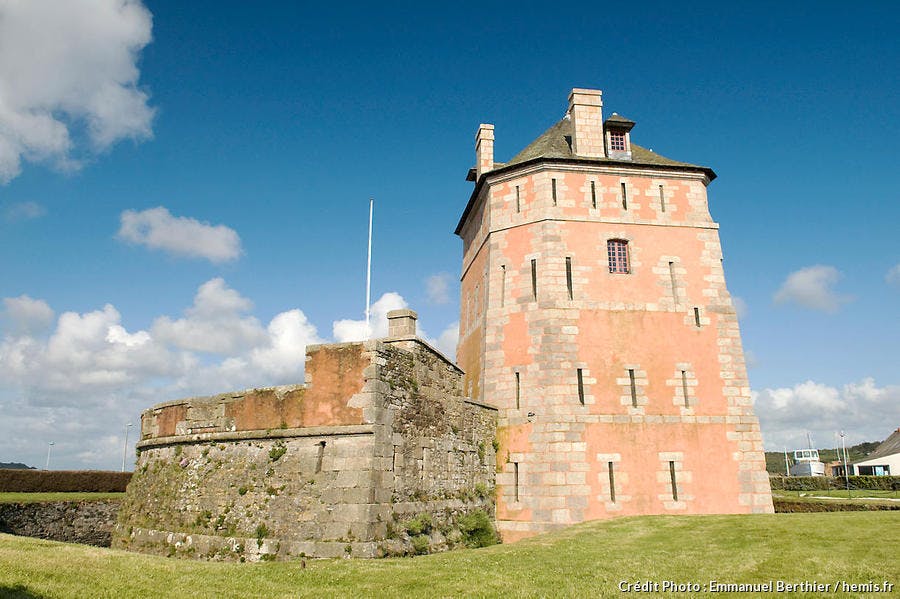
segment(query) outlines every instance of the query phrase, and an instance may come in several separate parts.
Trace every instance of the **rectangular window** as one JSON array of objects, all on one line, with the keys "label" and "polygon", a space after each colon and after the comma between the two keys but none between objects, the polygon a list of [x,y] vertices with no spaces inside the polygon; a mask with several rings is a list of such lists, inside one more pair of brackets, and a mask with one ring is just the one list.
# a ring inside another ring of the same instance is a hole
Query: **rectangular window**
[{"label": "rectangular window", "polygon": [[633,408],[638,406],[636,388],[635,372],[633,368],[628,370],[630,382],[630,390]]},{"label": "rectangular window", "polygon": [[659,185],[659,197],[660,201],[661,209],[662,212],[666,212],[666,207],[664,191],[664,187],[663,185]]},{"label": "rectangular window", "polygon": [[694,313],[695,324],[697,328],[701,328],[700,316],[700,312],[698,307],[694,307],[693,309]]},{"label": "rectangular window", "polygon": [[571,257],[565,257],[566,271],[566,276],[568,295],[569,300],[573,300],[573,287],[572,268]]},{"label": "rectangular window", "polygon": [[583,378],[583,369],[579,368],[577,370],[577,380],[578,394],[579,400],[581,405],[585,405],[584,389]]},{"label": "rectangular window", "polygon": [[595,182],[591,180],[591,192],[592,208],[595,209],[597,208],[596,191]]},{"label": "rectangular window", "polygon": [[506,266],[501,264],[501,307],[505,307],[505,299],[506,277]]},{"label": "rectangular window", "polygon": [[684,404],[685,407],[690,407],[689,394],[687,378],[685,369],[681,371],[683,392]]},{"label": "rectangular window", "polygon": [[674,303],[678,304],[677,290],[676,279],[674,267],[674,262],[669,261],[668,264],[669,271],[673,298]]},{"label": "rectangular window", "polygon": [[626,210],[628,209],[627,202],[627,193],[626,184],[623,182],[621,185],[622,208]]},{"label": "rectangular window", "polygon": [[518,185],[515,187],[516,195],[516,211],[518,214],[521,210],[520,199],[520,188]]},{"label": "rectangular window", "polygon": [[610,497],[610,501],[614,503],[616,502],[615,486],[614,471],[614,462],[610,461],[608,464],[608,473],[609,481]]},{"label": "rectangular window", "polygon": [[610,134],[610,147],[612,151],[625,151],[626,147],[625,140],[625,132],[621,131],[611,131]]},{"label": "rectangular window", "polygon": [[628,246],[628,242],[624,240],[608,240],[608,254],[609,272],[614,273],[629,274]]},{"label": "rectangular window", "polygon": [[521,394],[520,377],[520,373],[515,371],[515,395],[516,409],[520,409],[520,398]]},{"label": "rectangular window", "polygon": [[671,483],[672,492],[673,500],[677,502],[678,500],[678,493],[676,481],[675,466],[675,461],[669,461],[669,467]]},{"label": "rectangular window", "polygon": [[532,286],[533,298],[536,302],[537,298],[537,284],[536,263],[536,259],[531,259],[531,272]]},{"label": "rectangular window", "polygon": [[551,182],[552,182],[552,201],[554,206],[558,205],[557,204],[557,181],[554,177]]},{"label": "rectangular window", "polygon": [[514,501],[519,503],[519,463],[515,462],[513,463],[514,471]]},{"label": "rectangular window", "polygon": [[320,441],[318,445],[317,452],[317,458],[316,462],[315,473],[320,473],[322,470],[324,451],[326,445],[326,441]]}]

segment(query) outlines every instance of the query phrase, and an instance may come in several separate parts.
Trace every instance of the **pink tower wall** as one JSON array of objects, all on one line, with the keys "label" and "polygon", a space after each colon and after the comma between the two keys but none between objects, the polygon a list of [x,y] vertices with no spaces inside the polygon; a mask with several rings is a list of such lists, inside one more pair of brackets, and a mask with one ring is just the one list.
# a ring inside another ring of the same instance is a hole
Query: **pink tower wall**
[{"label": "pink tower wall", "polygon": [[[562,165],[543,162],[508,172],[489,173],[460,232],[464,242],[458,363],[466,371],[465,391],[473,397],[500,407],[497,522],[506,542],[583,520],[635,514],[756,513],[773,511],[759,425],[753,412],[736,314],[725,283],[717,225],[708,214],[705,174],[605,164]],[[629,241],[630,274],[612,274],[608,272],[607,242],[610,238]],[[565,257],[571,258],[573,297],[569,299]],[[537,266],[537,301],[532,295],[531,259]],[[632,405],[629,369],[635,373],[637,408]],[[576,369],[583,373],[584,406],[579,399]],[[621,184],[628,186],[628,208],[622,209]],[[670,467],[674,467],[678,500],[674,500]],[[551,179],[557,180],[557,202],[552,204]],[[516,371],[520,380],[519,404],[516,408]],[[609,487],[612,462],[615,502]],[[597,204],[594,209],[590,181],[594,182]],[[663,185],[665,212],[658,196]],[[694,308],[699,308],[700,326],[696,325]],[[516,185],[521,211],[516,210]]]}]

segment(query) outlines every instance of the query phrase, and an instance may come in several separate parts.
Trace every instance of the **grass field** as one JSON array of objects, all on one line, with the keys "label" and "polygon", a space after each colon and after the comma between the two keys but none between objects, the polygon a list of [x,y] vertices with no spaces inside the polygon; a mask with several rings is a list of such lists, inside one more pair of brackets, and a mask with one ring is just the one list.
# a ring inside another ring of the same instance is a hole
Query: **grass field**
[{"label": "grass field", "polygon": [[[696,582],[757,583],[780,580],[796,584],[805,581],[861,583],[886,580],[900,585],[900,515],[895,512],[832,513],[743,516],[669,516],[630,518],[584,524],[515,544],[403,559],[309,561],[306,569],[298,562],[246,564],[185,561],[0,534],[0,597],[51,597],[55,598],[108,597],[523,597],[593,597],[620,596],[619,581]],[[819,597],[821,592],[791,594],[795,597]]]},{"label": "grass field", "polygon": [[2,492],[0,495],[0,503],[30,503],[64,501],[88,501],[97,500],[120,499],[124,498],[125,493],[101,493],[79,492],[32,493],[22,493]]}]

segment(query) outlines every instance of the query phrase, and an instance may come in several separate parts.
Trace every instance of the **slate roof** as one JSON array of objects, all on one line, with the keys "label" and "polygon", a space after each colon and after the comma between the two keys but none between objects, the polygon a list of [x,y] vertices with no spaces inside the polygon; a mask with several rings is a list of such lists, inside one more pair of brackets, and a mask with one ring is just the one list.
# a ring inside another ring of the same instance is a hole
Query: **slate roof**
[{"label": "slate roof", "polygon": [[[573,129],[572,121],[568,118],[563,118],[552,126],[504,165],[509,166],[522,163],[537,158],[580,158],[572,152],[571,144]],[[606,158],[595,158],[590,160],[614,164],[621,163],[636,165],[685,167],[713,172],[707,167],[672,160],[631,142],[632,156],[632,161],[615,160]],[[615,119],[619,115],[614,115],[606,121]],[[623,117],[619,117],[624,121],[631,122]],[[714,174],[709,178],[715,178]]]},{"label": "slate roof", "polygon": [[898,428],[883,442],[871,453],[862,460],[856,463],[866,462],[877,459],[900,453],[900,428]]},{"label": "slate roof", "polygon": [[[491,174],[533,161],[555,160],[579,163],[596,163],[634,167],[644,166],[667,169],[701,171],[711,180],[716,178],[714,171],[708,167],[672,160],[631,142],[632,160],[621,160],[606,158],[588,158],[575,155],[571,149],[573,126],[569,118],[565,117],[552,126],[506,163],[495,162]],[[483,180],[475,181],[476,171],[473,167],[468,171],[467,179],[476,183],[474,190],[456,228],[455,233],[459,234],[465,221],[473,206]],[[608,120],[621,119],[622,124],[633,122],[618,115],[612,115]]]}]

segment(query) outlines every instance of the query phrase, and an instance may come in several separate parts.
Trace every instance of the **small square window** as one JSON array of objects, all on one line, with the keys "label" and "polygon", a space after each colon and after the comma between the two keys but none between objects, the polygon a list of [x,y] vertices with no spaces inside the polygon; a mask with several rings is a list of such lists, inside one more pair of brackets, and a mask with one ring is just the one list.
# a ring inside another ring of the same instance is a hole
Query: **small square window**
[{"label": "small square window", "polygon": [[610,149],[613,151],[626,151],[625,136],[625,131],[611,131],[610,134]]},{"label": "small square window", "polygon": [[624,240],[613,239],[608,241],[608,249],[609,273],[621,273],[628,274],[630,271],[628,257],[628,242]]}]

